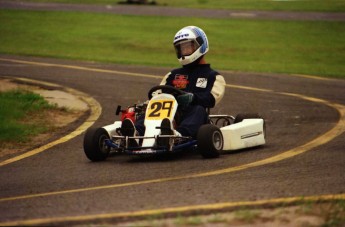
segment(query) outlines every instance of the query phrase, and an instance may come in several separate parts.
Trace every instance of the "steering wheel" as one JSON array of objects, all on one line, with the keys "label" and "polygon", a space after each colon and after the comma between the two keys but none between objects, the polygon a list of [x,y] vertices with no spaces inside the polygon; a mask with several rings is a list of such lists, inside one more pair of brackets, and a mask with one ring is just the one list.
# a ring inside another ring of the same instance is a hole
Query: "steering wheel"
[{"label": "steering wheel", "polygon": [[175,97],[179,96],[180,95],[186,94],[188,92],[183,91],[171,86],[165,85],[159,85],[150,89],[148,93],[148,98],[151,99],[152,97],[152,93],[158,90],[162,90],[162,93],[165,93],[173,95]]}]

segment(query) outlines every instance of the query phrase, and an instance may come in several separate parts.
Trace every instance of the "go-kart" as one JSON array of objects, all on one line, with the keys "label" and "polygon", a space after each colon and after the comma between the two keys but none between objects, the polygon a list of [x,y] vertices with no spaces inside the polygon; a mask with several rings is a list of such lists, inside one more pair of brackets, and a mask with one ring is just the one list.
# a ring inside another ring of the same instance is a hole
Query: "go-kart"
[{"label": "go-kart", "polygon": [[[99,128],[92,127],[87,130],[84,137],[84,151],[88,159],[92,161],[101,161],[106,159],[109,155],[111,151],[124,154],[138,155],[172,153],[189,149],[197,150],[204,158],[215,158],[219,156],[222,151],[243,149],[258,146],[265,144],[265,124],[264,119],[257,114],[239,114],[235,117],[228,115],[208,115],[208,123],[201,126],[198,131],[196,138],[178,135],[161,135],[161,122],[166,118],[175,123],[175,116],[178,110],[178,103],[176,99],[179,95],[185,94],[185,92],[170,86],[162,85],[152,87],[148,93],[149,101],[129,107],[123,111],[119,105],[116,112],[117,115],[121,114],[121,120],[116,121],[112,124]],[[121,126],[123,121],[128,118],[135,122],[140,116],[144,118],[145,132],[144,136],[125,136],[121,134]],[[169,143],[162,144],[157,142],[163,138]],[[129,142],[135,140],[134,146]]]}]

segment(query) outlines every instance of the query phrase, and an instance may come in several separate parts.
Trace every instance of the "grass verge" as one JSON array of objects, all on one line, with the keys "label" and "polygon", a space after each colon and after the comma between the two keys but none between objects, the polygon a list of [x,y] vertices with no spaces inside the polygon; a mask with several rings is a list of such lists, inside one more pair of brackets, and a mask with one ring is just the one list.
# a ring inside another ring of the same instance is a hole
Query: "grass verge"
[{"label": "grass verge", "polygon": [[22,143],[27,141],[32,137],[51,129],[49,124],[45,116],[45,111],[56,109],[57,107],[48,103],[44,98],[37,94],[27,91],[17,89],[19,90],[13,90],[0,93],[0,141],[0,147],[4,148],[9,143],[17,142]]},{"label": "grass verge", "polygon": [[342,39],[345,35],[344,22],[301,21],[241,20],[232,20],[212,19],[141,16],[125,16],[108,14],[65,12],[51,12],[0,10],[0,33],[0,53],[86,60],[126,64],[178,67],[178,65],[172,45],[173,36],[181,27],[192,24],[202,27],[208,35],[210,43],[210,51],[207,57],[215,69],[249,72],[263,72],[309,74],[345,78],[345,44]]}]

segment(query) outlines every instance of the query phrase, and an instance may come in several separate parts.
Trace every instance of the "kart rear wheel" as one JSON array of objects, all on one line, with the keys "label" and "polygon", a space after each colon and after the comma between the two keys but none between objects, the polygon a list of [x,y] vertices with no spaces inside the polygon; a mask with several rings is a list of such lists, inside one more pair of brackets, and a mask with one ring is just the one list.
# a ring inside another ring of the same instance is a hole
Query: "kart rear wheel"
[{"label": "kart rear wheel", "polygon": [[110,138],[107,131],[103,128],[89,128],[86,132],[85,136],[84,137],[84,151],[88,159],[92,161],[101,161],[105,160],[108,156],[110,151],[110,147],[107,146],[105,142],[106,139],[110,139]]},{"label": "kart rear wheel", "polygon": [[200,153],[204,158],[215,158],[219,157],[220,153],[223,148],[224,142],[222,133],[219,128],[214,125],[210,124],[205,124],[207,125],[202,125],[198,131],[197,138],[197,146]]}]

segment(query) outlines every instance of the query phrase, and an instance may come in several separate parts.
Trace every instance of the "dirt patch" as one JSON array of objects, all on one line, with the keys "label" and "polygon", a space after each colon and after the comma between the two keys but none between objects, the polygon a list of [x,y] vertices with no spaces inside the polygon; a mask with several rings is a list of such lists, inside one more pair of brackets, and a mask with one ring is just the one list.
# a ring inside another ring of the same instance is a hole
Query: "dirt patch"
[{"label": "dirt patch", "polygon": [[0,92],[8,91],[9,90],[13,90],[18,88],[18,85],[13,83],[8,80],[0,80]]},{"label": "dirt patch", "polygon": [[88,108],[87,104],[80,100],[76,97],[66,92],[59,90],[47,90],[37,86],[21,84],[9,79],[0,79],[0,92],[19,89],[27,90],[41,95],[50,103],[58,106],[58,109],[54,109],[44,110],[44,114],[41,114],[35,118],[43,118],[41,119],[32,119],[32,121],[36,121],[47,126],[49,130],[36,136],[29,138],[29,140],[24,142],[12,142],[2,143],[0,148],[0,160],[3,160],[24,152],[46,144],[47,142],[57,138],[58,136],[62,136],[69,128],[73,128],[87,113]]},{"label": "dirt patch", "polygon": [[163,226],[176,227],[181,226],[210,227],[216,227],[239,226],[244,227],[259,226],[272,227],[276,226],[297,227],[301,227],[308,226],[312,227],[321,226],[344,226],[345,221],[344,217],[345,211],[344,203],[341,201],[335,201],[322,203],[312,202],[307,202],[304,204],[298,205],[284,206],[272,208],[264,208],[264,207],[255,209],[245,208],[240,208],[235,211],[229,212],[216,212],[215,214],[192,216],[185,216],[181,215],[174,218],[154,217],[149,217],[145,220],[141,221],[127,222],[120,223],[115,226]]}]

